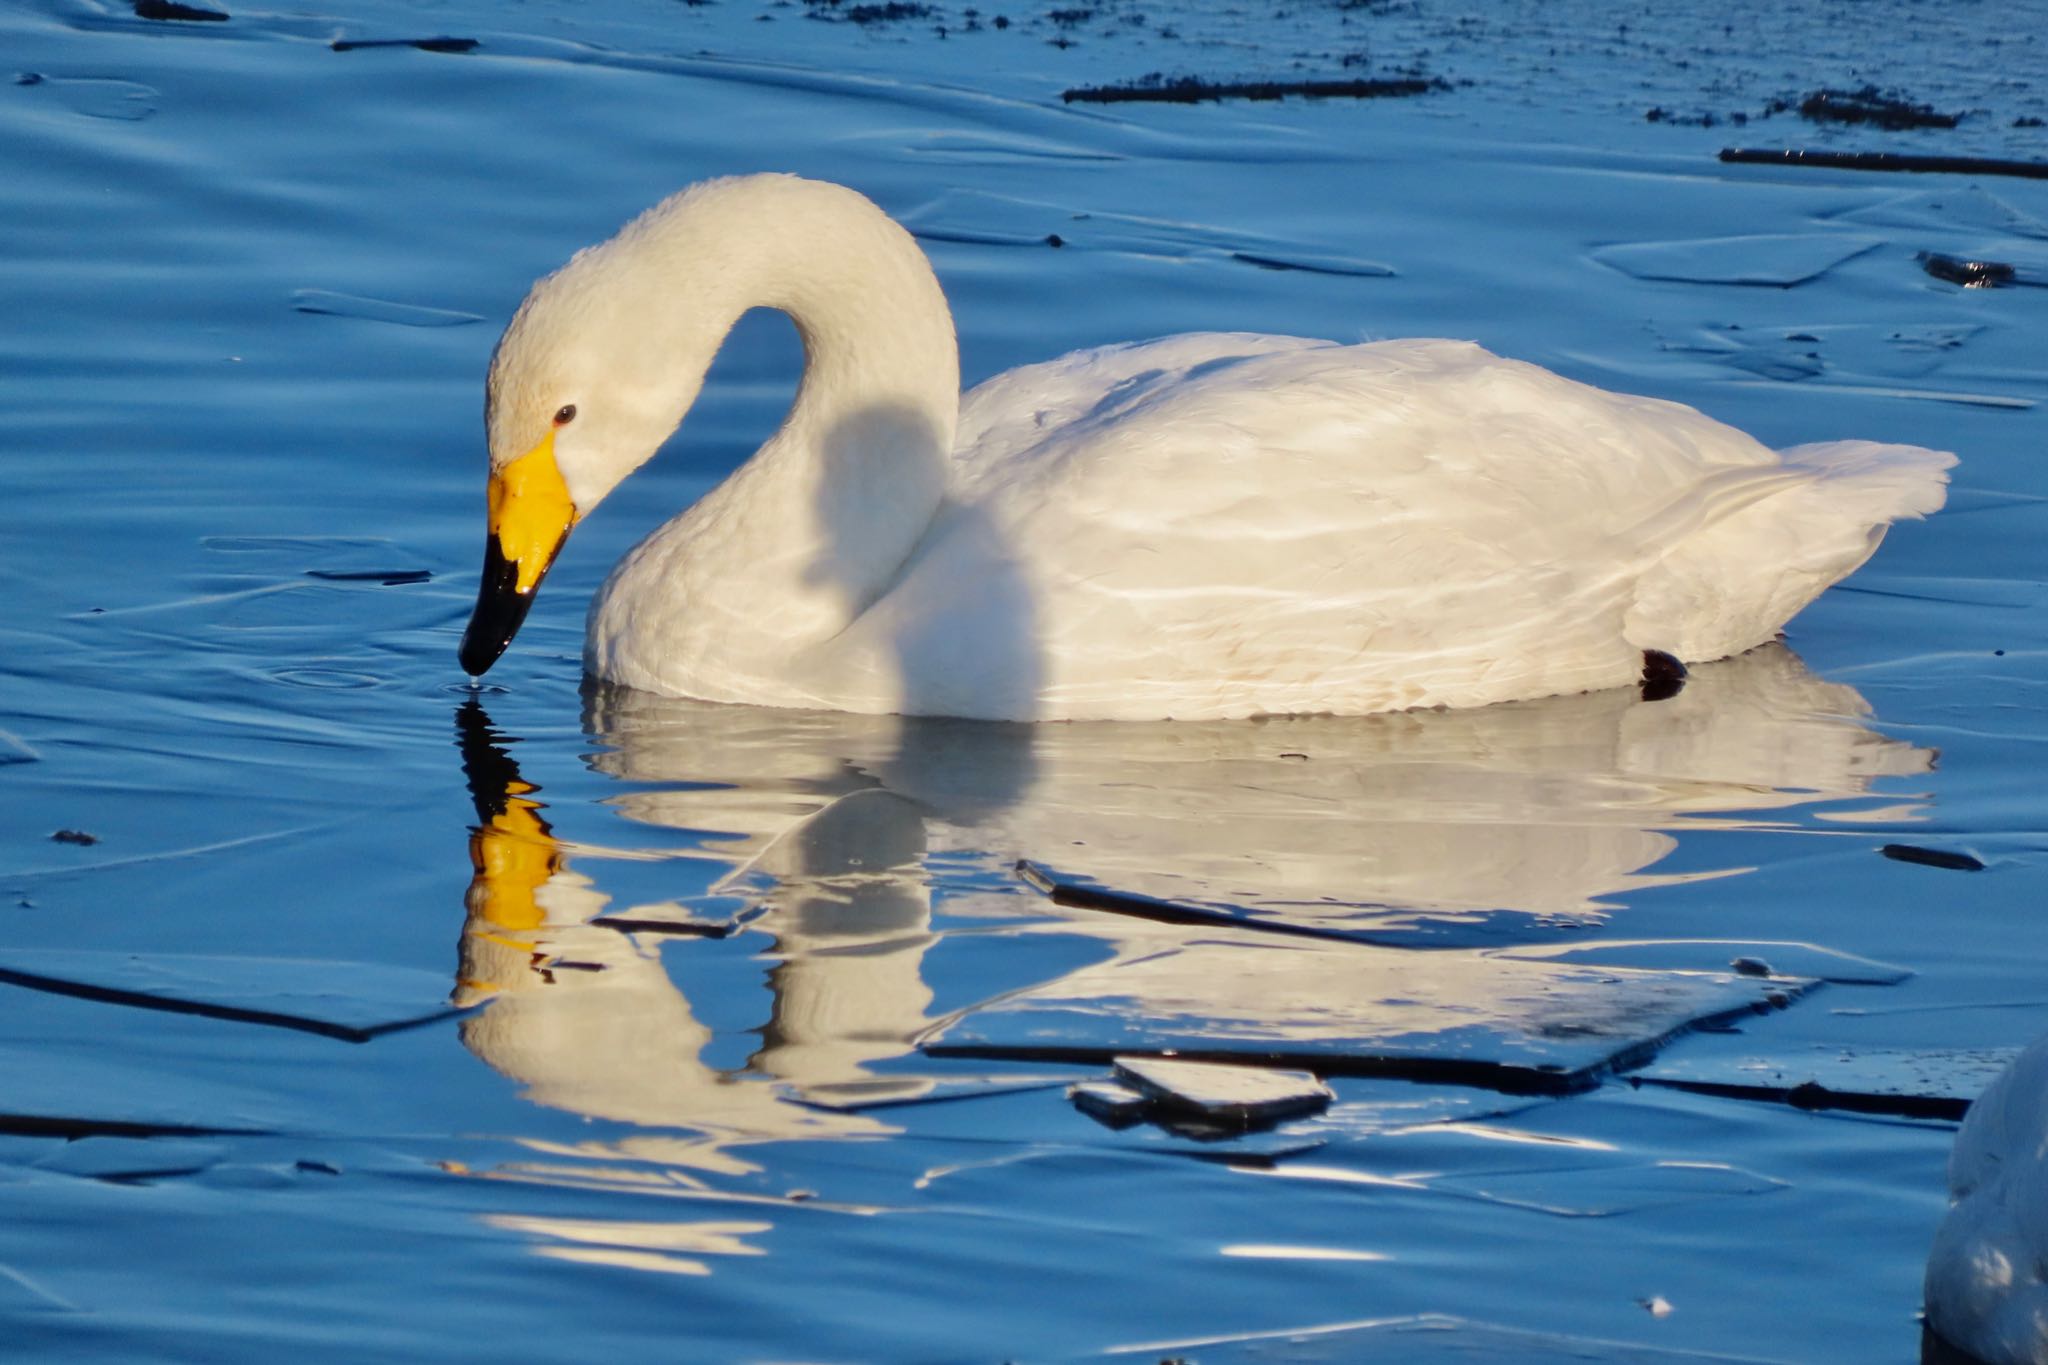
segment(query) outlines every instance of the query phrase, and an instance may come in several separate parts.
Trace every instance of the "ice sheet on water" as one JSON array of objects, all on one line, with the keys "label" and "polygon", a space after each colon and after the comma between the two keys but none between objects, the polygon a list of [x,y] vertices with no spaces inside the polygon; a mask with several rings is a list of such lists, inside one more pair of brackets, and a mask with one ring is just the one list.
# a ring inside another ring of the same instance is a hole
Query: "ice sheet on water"
[{"label": "ice sheet on water", "polygon": [[56,949],[0,952],[0,983],[121,1006],[168,1011],[301,1031],[356,1042],[461,1013],[447,1005],[447,977],[423,970],[357,962],[177,954],[152,955]]},{"label": "ice sheet on water", "polygon": [[1542,1097],[1505,1096],[1495,1091],[1466,1086],[1429,1084],[1395,1078],[1343,1077],[1336,1082],[1337,1102],[1319,1114],[1288,1123],[1286,1131],[1304,1136],[1319,1136],[1335,1141],[1353,1141],[1378,1134],[1399,1132],[1433,1125],[1501,1118],[1553,1101]]},{"label": "ice sheet on water", "polygon": [[1914,191],[1826,216],[1832,221],[1891,229],[1903,228],[1952,234],[1962,229],[1977,235],[1988,233],[2048,240],[2048,224],[1977,185],[1964,183],[1933,190]]},{"label": "ice sheet on water", "polygon": [[1137,950],[964,1013],[923,1044],[933,1054],[1108,1060],[1125,1053],[1173,1053],[1218,1059],[1244,1058],[1316,1070],[1415,1075],[1516,1090],[1563,1091],[1587,1084],[1604,1069],[1646,1058],[1671,1036],[1694,1025],[1786,1002],[1810,983],[1718,973],[1657,971],[1519,961],[1468,950],[1422,951],[1237,938],[1201,940],[1161,951]]},{"label": "ice sheet on water", "polygon": [[1357,1362],[1398,1362],[1402,1365],[1468,1365],[1472,1362],[1514,1361],[1519,1365],[1694,1365],[1759,1365],[1778,1356],[1734,1356],[1692,1351],[1669,1351],[1641,1344],[1499,1327],[1442,1314],[1419,1315],[1306,1325],[1295,1329],[1220,1337],[1151,1341],[1112,1348],[1106,1355],[1159,1357],[1198,1352],[1203,1365],[1347,1365]]},{"label": "ice sheet on water", "polygon": [[153,87],[136,82],[107,78],[60,78],[33,72],[17,74],[13,82],[17,95],[35,99],[53,99],[72,111],[88,117],[120,121],[141,121],[155,113],[160,95]]},{"label": "ice sheet on water", "polygon": [[1814,281],[1836,267],[1885,245],[1885,238],[1842,233],[1750,234],[1690,240],[1625,243],[1599,248],[1591,253],[1594,260],[1638,279],[1705,284],[1792,287]]},{"label": "ice sheet on water", "polygon": [[226,1157],[230,1148],[222,1141],[172,1137],[89,1136],[65,1142],[32,1165],[37,1170],[117,1182],[135,1182],[195,1174],[216,1165]]},{"label": "ice sheet on water", "polygon": [[247,1078],[248,1066],[205,1064],[170,1078],[153,1061],[130,1058],[104,1046],[68,1042],[27,1045],[0,1042],[0,1069],[9,1078],[7,1095],[0,1103],[0,1131],[81,1141],[92,1136],[156,1140],[216,1133],[268,1131],[289,1119],[303,1119]]},{"label": "ice sheet on water", "polygon": [[1960,318],[1944,322],[1818,324],[1747,328],[1733,323],[1711,323],[1695,327],[1656,327],[1659,348],[1666,353],[1700,355],[1737,370],[1776,380],[1797,381],[1826,373],[1842,379],[1921,379],[1938,372],[1954,372],[1973,383],[1997,382],[1989,376],[1970,374],[1968,364],[1957,365],[1966,346],[1985,329],[1984,324]]},{"label": "ice sheet on water", "polygon": [[2020,1048],[1895,1048],[1823,1043],[1796,1044],[1782,1050],[1760,1048],[1757,1038],[1703,1038],[1689,1043],[1681,1056],[1664,1056],[1640,1073],[1645,1079],[1706,1087],[1751,1089],[1793,1095],[1817,1087],[1837,1097],[1897,1097],[1906,1099],[1972,1101],[2017,1054]]},{"label": "ice sheet on water", "polygon": [[1397,273],[1391,266],[1322,246],[1277,237],[1251,229],[1074,209],[1051,203],[974,190],[952,189],[901,215],[903,223],[923,240],[1043,248],[1058,246],[1173,258],[1220,256],[1259,268],[1366,277],[1391,277]]},{"label": "ice sheet on water", "polygon": [[1611,1217],[1647,1209],[1714,1199],[1768,1194],[1789,1188],[1785,1181],[1720,1162],[1657,1161],[1653,1162],[1570,1169],[1514,1170],[1444,1176],[1430,1180],[1431,1189],[1448,1190],[1517,1208],[1564,1217],[1583,1218]]},{"label": "ice sheet on water", "polygon": [[[1746,975],[1784,975],[1845,984],[1895,985],[1913,976],[1910,969],[1810,944],[1794,942],[1701,939],[1615,940],[1500,950],[1498,956],[1524,960],[1686,971],[1738,971]],[[1734,965],[1739,960],[1769,969],[1765,973]]]}]

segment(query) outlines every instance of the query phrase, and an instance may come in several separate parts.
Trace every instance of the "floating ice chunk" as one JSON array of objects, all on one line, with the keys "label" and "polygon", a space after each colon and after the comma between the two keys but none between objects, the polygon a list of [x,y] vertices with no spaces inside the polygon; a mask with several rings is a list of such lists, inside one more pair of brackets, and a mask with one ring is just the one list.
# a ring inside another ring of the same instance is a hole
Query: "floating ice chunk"
[{"label": "floating ice chunk", "polygon": [[[1913,976],[1910,969],[1810,944],[1793,942],[1700,939],[1596,941],[1559,946],[1545,945],[1499,950],[1497,956],[1522,960],[1660,969],[1720,971],[1726,969],[1747,976],[1791,976],[1845,984],[1895,985]],[[1741,959],[1763,964],[1768,970],[1759,972],[1736,965]]]},{"label": "floating ice chunk", "polygon": [[1592,259],[1636,278],[1694,283],[1789,287],[1811,282],[1835,267],[1884,245],[1884,238],[1836,233],[1816,234],[1763,234],[1691,240],[1618,244],[1594,250]]},{"label": "floating ice chunk", "polygon": [[1114,1081],[1099,1081],[1080,1082],[1069,1088],[1068,1095],[1077,1107],[1095,1117],[1114,1124],[1136,1122],[1156,1103],[1152,1097],[1141,1091]]},{"label": "floating ice chunk", "polygon": [[1162,1105],[1194,1112],[1213,1121],[1246,1124],[1269,1121],[1326,1108],[1334,1096],[1329,1087],[1311,1072],[1153,1057],[1118,1057],[1114,1064],[1118,1079]]},{"label": "floating ice chunk", "polygon": [[1667,972],[1518,960],[1465,950],[1422,951],[1236,938],[1112,959],[966,1013],[924,1045],[933,1054],[1106,1062],[1128,1053],[1180,1053],[1212,1061],[1241,1057],[1328,1073],[1391,1074],[1486,1086],[1518,1093],[1562,1093],[1590,1085],[1603,1070],[1647,1060],[1669,1037],[1694,1025],[1788,1002],[1810,982],[1777,978],[1759,980],[1725,972]]}]

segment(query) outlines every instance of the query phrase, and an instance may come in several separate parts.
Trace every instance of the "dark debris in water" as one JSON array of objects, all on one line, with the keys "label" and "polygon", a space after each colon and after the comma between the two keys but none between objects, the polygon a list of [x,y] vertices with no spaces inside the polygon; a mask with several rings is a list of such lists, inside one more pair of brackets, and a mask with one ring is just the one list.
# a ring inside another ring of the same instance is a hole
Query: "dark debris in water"
[{"label": "dark debris in water", "polygon": [[368,39],[360,40],[336,39],[330,44],[331,50],[338,52],[380,48],[408,47],[429,52],[455,54],[471,52],[480,46],[479,39],[439,36],[414,39]]},{"label": "dark debris in water", "polygon": [[2048,161],[2028,161],[1968,156],[1919,155],[1885,152],[1844,152],[1804,149],[1724,148],[1718,155],[1722,163],[1781,165],[1882,172],[1984,174],[2048,180]]},{"label": "dark debris in water", "polygon": [[2015,282],[2016,268],[2007,263],[1959,258],[1925,250],[1918,257],[1926,273],[1936,278],[1968,288],[1984,288],[2004,286]]},{"label": "dark debris in water", "polygon": [[326,581],[349,582],[377,582],[386,587],[427,582],[433,577],[431,571],[422,569],[414,570],[345,570],[311,569],[305,571],[308,577]]},{"label": "dark debris in water", "polygon": [[100,842],[99,837],[88,832],[69,828],[55,830],[50,836],[50,841],[79,846],[93,846]]},{"label": "dark debris in water", "polygon": [[1387,278],[1396,274],[1392,269],[1372,263],[1346,260],[1339,258],[1300,255],[1290,258],[1240,250],[1231,252],[1231,259],[1271,271],[1296,271],[1308,273],[1367,278]]},{"label": "dark debris in water", "polygon": [[1724,123],[1743,127],[1751,121],[1793,112],[1814,123],[1865,124],[1890,131],[1918,128],[1955,128],[1961,116],[1939,113],[1928,105],[1912,103],[1895,92],[1883,92],[1868,84],[1856,91],[1825,88],[1800,96],[1775,98],[1755,113],[1737,110],[1718,113],[1707,111],[1687,114],[1661,106],[1653,106],[1644,113],[1647,122],[1712,129]]},{"label": "dark debris in water", "polygon": [[1713,1097],[1785,1104],[1809,1111],[1834,1111],[1895,1118],[1959,1121],[1968,1110],[1969,1099],[1910,1094],[1882,1094],[1833,1089],[1810,1079],[1791,1086],[1749,1085],[1658,1076],[1629,1077],[1632,1085],[1657,1087]]},{"label": "dark debris in water", "polygon": [[1375,935],[1354,930],[1279,920],[1253,920],[1234,910],[1116,890],[1086,879],[1067,875],[1028,860],[1020,860],[1013,866],[1018,879],[1059,906],[1100,911],[1165,924],[1255,929],[1267,933],[1336,942],[1375,943]]},{"label": "dark debris in water", "polygon": [[[1896,91],[1881,91],[1872,84],[1853,90],[1822,88],[1806,95],[1795,104],[1798,114],[1809,121],[1824,123],[1867,124],[1891,131],[1921,128],[1951,129],[1957,126],[1961,116],[1937,112],[1932,106],[1912,102]],[[1774,102],[1767,112],[1777,113],[1792,106],[1787,102]]]},{"label": "dark debris in water", "polygon": [[1986,865],[1978,858],[1968,853],[1907,844],[1885,844],[1879,851],[1881,855],[1891,860],[1948,870],[1969,871],[1983,870]]},{"label": "dark debris in water", "polygon": [[473,314],[408,304],[318,289],[300,289],[293,293],[293,306],[299,313],[347,317],[413,327],[432,328],[458,326],[481,322],[482,318]]},{"label": "dark debris in water", "polygon": [[133,11],[137,17],[147,20],[193,22],[222,22],[231,19],[228,13],[183,3],[178,0],[134,0]]},{"label": "dark debris in water", "polygon": [[1063,102],[1108,103],[1148,102],[1189,104],[1230,99],[1273,101],[1289,97],[1366,99],[1415,96],[1451,88],[1442,78],[1411,76],[1372,78],[1277,81],[1215,82],[1192,76],[1169,78],[1160,73],[1153,73],[1132,83],[1068,88],[1062,94]]},{"label": "dark debris in water", "polygon": [[806,17],[829,22],[842,22],[866,27],[934,17],[933,6],[913,0],[885,0],[881,3],[862,3],[844,6],[840,0],[804,0]]},{"label": "dark debris in water", "polygon": [[0,1134],[29,1137],[56,1138],[71,1141],[94,1137],[132,1138],[140,1139],[262,1135],[266,1130],[259,1129],[170,1124],[105,1119],[88,1116],[0,1112]]}]

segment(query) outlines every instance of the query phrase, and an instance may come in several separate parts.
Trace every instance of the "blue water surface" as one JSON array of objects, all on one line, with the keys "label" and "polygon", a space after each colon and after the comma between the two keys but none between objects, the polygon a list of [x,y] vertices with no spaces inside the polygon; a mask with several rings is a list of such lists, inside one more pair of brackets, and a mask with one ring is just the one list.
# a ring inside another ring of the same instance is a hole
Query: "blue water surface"
[{"label": "blue water surface", "polygon": [[[156,21],[96,0],[31,0],[0,10],[0,299],[0,499],[0,1333],[22,1359],[582,1360],[634,1351],[687,1360],[1908,1360],[1955,1111],[2048,1022],[2042,849],[2044,428],[2048,188],[2033,180],[1721,165],[1725,144],[2041,157],[2041,30],[1889,3],[1669,17],[1583,0],[1520,16],[1446,3],[1013,9],[820,3],[381,4]],[[482,538],[481,381],[496,335],[532,280],[664,194],[705,176],[766,168],[851,183],[918,232],[954,304],[968,381],[1078,346],[1197,328],[1465,338],[1595,384],[1691,403],[1776,445],[1857,435],[1958,451],[1951,501],[1795,620],[1786,645],[1705,668],[1669,702],[1617,692],[1457,713],[1192,725],[992,726],[705,707],[582,686],[582,609],[617,555],[744,460],[789,402],[802,355],[782,318],[744,319],[679,437],[578,530],[509,656],[473,691],[454,664]],[[1120,1052],[1171,1048],[1318,1064],[1337,1092],[1326,1113],[1245,1134],[1097,1122],[1065,1097]],[[1445,84],[1410,100],[1067,104],[1069,87],[1164,75],[1294,79],[1414,72]],[[1966,118],[1950,131],[1816,127],[1770,103],[1875,78]],[[1058,903],[1017,876],[1017,861],[1180,919]],[[1928,275],[1920,252],[2013,263],[2021,284],[1969,290]],[[1780,1101],[1807,1082],[1866,1101],[1807,1110]],[[334,40],[475,38],[466,52]]]}]

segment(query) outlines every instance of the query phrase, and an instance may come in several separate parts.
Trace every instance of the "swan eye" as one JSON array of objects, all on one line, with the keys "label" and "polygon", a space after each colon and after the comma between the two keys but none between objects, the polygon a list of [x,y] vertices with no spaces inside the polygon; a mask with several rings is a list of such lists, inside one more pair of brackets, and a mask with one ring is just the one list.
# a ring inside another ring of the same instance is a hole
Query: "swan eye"
[{"label": "swan eye", "polygon": [[566,425],[577,416],[577,408],[573,403],[561,407],[555,414],[553,419],[554,425],[558,427]]}]

